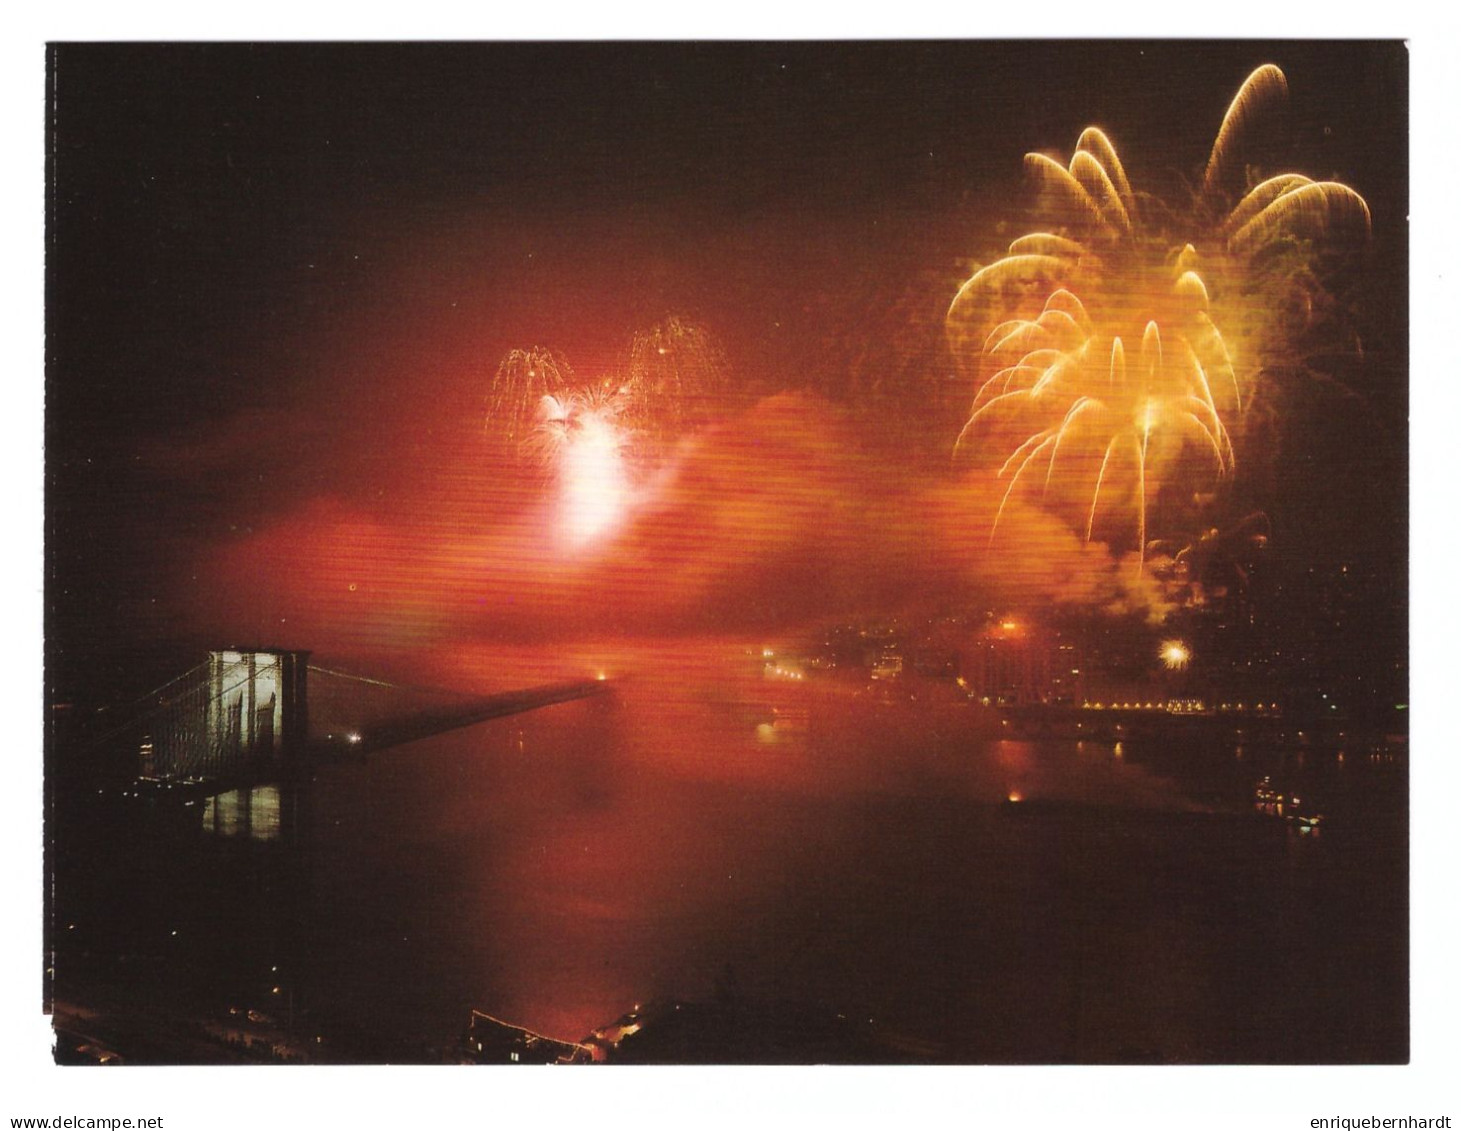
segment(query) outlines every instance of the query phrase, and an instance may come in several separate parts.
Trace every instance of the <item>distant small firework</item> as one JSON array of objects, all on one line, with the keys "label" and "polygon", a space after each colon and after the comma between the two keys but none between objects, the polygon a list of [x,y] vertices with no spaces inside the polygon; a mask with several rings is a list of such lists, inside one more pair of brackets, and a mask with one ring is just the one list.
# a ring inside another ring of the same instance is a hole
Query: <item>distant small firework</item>
[{"label": "distant small firework", "polygon": [[1191,659],[1191,653],[1186,644],[1179,640],[1169,640],[1163,642],[1160,651],[1160,657],[1167,668],[1171,670],[1181,670],[1187,668]]},{"label": "distant small firework", "polygon": [[954,452],[966,451],[980,432],[983,449],[1000,452],[999,476],[1008,480],[990,537],[1017,489],[1036,491],[1043,504],[1067,516],[1089,542],[1102,527],[1108,542],[1134,538],[1140,564],[1147,550],[1149,506],[1167,483],[1186,475],[1207,482],[1230,477],[1237,463],[1229,422],[1242,414],[1249,388],[1260,368],[1283,345],[1275,291],[1310,285],[1310,275],[1290,262],[1311,240],[1369,231],[1370,215],[1364,200],[1348,187],[1287,172],[1247,188],[1234,208],[1225,208],[1236,177],[1246,172],[1238,155],[1270,107],[1286,98],[1286,82],[1279,68],[1264,65],[1248,77],[1231,104],[1215,141],[1195,204],[1182,215],[1133,190],[1114,146],[1100,128],[1084,130],[1067,166],[1034,152],[1025,159],[1055,229],[1016,238],[1004,257],[976,272],[958,292],[945,319],[950,341],[960,359],[973,358],[978,390]]}]

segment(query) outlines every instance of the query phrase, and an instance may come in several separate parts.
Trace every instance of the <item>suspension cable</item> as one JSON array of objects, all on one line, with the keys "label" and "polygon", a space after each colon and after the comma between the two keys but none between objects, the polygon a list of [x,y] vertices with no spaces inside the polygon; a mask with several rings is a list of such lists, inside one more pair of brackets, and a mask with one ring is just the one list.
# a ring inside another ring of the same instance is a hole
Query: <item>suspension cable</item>
[{"label": "suspension cable", "polygon": [[471,693],[465,691],[419,685],[397,683],[325,668],[311,663],[307,669],[313,673],[345,679],[361,683],[390,689],[443,696],[471,697]]}]

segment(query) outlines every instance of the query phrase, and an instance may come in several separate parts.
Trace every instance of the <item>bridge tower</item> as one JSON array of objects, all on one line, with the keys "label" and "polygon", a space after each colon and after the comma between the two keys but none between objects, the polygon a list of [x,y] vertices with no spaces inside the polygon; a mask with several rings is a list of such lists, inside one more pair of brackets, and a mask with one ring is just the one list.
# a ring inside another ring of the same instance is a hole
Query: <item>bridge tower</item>
[{"label": "bridge tower", "polygon": [[207,663],[205,745],[222,768],[237,769],[262,763],[285,763],[298,754],[307,740],[307,651],[233,649],[210,651]]}]

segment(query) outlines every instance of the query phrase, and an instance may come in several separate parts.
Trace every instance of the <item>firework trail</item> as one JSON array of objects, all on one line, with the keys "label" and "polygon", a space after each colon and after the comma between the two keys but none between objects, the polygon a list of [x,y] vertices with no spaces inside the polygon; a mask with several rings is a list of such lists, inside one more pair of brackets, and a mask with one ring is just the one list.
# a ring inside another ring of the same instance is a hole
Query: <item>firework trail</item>
[{"label": "firework trail", "polygon": [[540,406],[544,397],[558,397],[572,387],[574,380],[572,371],[566,360],[553,351],[535,346],[529,349],[512,349],[502,359],[492,382],[488,399],[487,422],[490,430],[505,437],[509,443],[521,444],[538,425]]},{"label": "firework trail", "polygon": [[625,398],[623,418],[640,442],[656,455],[686,432],[700,428],[718,416],[730,387],[728,364],[718,343],[705,328],[672,315],[634,337],[629,356],[628,375],[620,390]]},{"label": "firework trail", "polygon": [[1271,538],[1271,523],[1265,512],[1257,511],[1249,514],[1225,528],[1210,527],[1200,532],[1150,542],[1147,552],[1161,554],[1170,560],[1174,568],[1190,576],[1200,576],[1219,562],[1226,566],[1243,561],[1262,551]]},{"label": "firework trail", "polygon": [[1099,535],[1113,543],[1134,537],[1140,570],[1147,549],[1149,507],[1167,485],[1194,474],[1207,484],[1232,476],[1236,463],[1230,423],[1241,417],[1257,374],[1284,348],[1281,294],[1314,286],[1304,259],[1313,242],[1370,230],[1365,200],[1346,186],[1287,172],[1252,185],[1234,185],[1247,172],[1241,156],[1288,90],[1280,69],[1264,65],[1246,79],[1223,119],[1193,205],[1179,215],[1157,199],[1135,193],[1110,137],[1094,126],[1084,130],[1067,165],[1033,152],[1025,160],[1051,228],[1015,239],[1005,256],[977,272],[959,289],[945,324],[956,356],[971,364],[978,384],[968,420],[955,443],[955,455],[975,445],[1003,460],[997,473],[1006,483],[990,536],[1017,491],[1036,492],[1042,504],[1064,515],[1089,540]]}]

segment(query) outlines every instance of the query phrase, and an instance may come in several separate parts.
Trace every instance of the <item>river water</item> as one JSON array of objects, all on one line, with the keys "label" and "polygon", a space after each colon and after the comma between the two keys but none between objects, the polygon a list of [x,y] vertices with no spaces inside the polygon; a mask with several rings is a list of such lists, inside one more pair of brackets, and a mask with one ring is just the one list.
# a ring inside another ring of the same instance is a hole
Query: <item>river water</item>
[{"label": "river water", "polygon": [[[925,1059],[971,1063],[1396,1061],[1406,1058],[1406,848],[1403,767],[1368,750],[1245,749],[1228,743],[1161,744],[1006,739],[998,723],[938,682],[897,686],[767,680],[751,664],[671,665],[618,683],[615,694],[503,719],[322,770],[275,809],[273,795],[259,795],[250,834],[231,817],[112,855],[117,872],[61,901],[87,941],[87,979],[149,987],[208,1010],[258,1007],[300,1032],[319,1031],[363,1059],[431,1059],[447,1054],[473,1008],[553,1036],[575,1039],[649,1000],[707,1001],[728,990],[755,1001],[788,1001],[868,1027],[883,1047]],[[1276,771],[1332,797],[1347,819],[1315,836],[1251,812],[1253,780]]]}]

